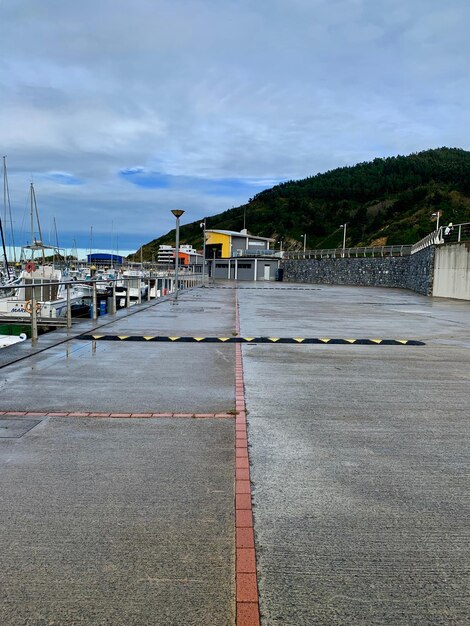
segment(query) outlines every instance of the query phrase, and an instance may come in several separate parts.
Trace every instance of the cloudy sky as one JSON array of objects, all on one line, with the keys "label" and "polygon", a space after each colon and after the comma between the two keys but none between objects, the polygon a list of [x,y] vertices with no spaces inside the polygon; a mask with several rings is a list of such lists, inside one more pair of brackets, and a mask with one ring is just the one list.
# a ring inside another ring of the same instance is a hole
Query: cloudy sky
[{"label": "cloudy sky", "polygon": [[29,241],[28,190],[33,179],[45,238],[51,237],[55,217],[61,246],[89,247],[92,226],[94,248],[133,250],[174,226],[171,208],[184,208],[183,224],[241,204],[261,190],[283,180],[300,178],[340,166],[389,155],[404,154],[442,145],[470,149],[470,2],[463,0],[137,0],[0,0],[0,155],[6,154],[16,241]]}]

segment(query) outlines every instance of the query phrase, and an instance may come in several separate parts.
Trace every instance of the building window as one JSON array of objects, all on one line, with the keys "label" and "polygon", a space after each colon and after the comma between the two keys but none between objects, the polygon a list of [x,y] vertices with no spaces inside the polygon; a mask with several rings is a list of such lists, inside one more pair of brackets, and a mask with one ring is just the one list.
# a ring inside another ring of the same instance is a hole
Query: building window
[{"label": "building window", "polygon": [[250,269],[252,268],[252,264],[250,263],[238,263],[237,266],[238,269]]},{"label": "building window", "polygon": [[216,263],[216,268],[228,268],[228,263]]}]

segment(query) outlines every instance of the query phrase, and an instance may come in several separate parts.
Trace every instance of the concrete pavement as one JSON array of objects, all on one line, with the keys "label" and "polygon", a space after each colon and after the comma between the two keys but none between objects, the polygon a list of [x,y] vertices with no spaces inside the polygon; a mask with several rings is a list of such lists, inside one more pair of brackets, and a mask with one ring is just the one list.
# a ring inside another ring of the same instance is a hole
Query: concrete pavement
[{"label": "concrete pavement", "polygon": [[286,290],[239,290],[242,335],[275,334],[298,336],[415,338],[427,342],[425,347],[244,345],[243,349],[261,613],[264,625],[353,624],[467,624],[469,613],[469,543],[468,434],[470,359],[468,331],[470,316],[469,303],[431,299],[397,290],[321,286],[321,291],[299,291],[294,298]]},{"label": "concrete pavement", "polygon": [[[0,371],[0,410],[35,411],[51,412],[56,411],[139,413],[144,412],[226,412],[234,408],[233,378],[234,374],[234,346],[180,345],[85,342],[74,339],[68,342],[53,346],[47,350]],[[122,313],[114,323],[106,325],[106,332],[118,334],[159,334],[192,335],[201,333],[230,334],[234,333],[234,295],[230,292],[210,292],[206,289],[198,289],[180,296],[178,305],[172,305],[170,300],[149,307],[145,305],[140,313],[126,316]],[[38,341],[54,341],[51,337],[46,336]],[[26,346],[17,352],[21,355],[27,350]],[[65,330],[59,336],[66,336]]]},{"label": "concrete pavement", "polygon": [[[237,293],[242,336],[420,339],[425,346],[290,345],[286,344],[242,345],[261,619],[263,625],[358,624],[467,624],[469,612],[468,460],[469,304],[464,302],[430,299],[402,290],[265,283],[220,283],[213,288],[182,293],[177,307],[167,302],[120,315],[105,328],[111,334],[230,336],[235,332],[235,297]],[[95,342],[74,339],[55,345],[52,335],[39,339],[50,349],[0,369],[0,411],[34,412],[38,415],[0,416],[0,465],[2,557],[0,623],[9,626],[136,624],[231,625],[235,623],[234,511],[235,419],[44,417],[45,412],[129,413],[224,413],[235,408],[235,346],[231,344],[182,344]],[[4,364],[16,354],[26,356],[27,346],[21,344],[2,358]],[[256,624],[245,619],[240,611],[238,626]],[[62,341],[68,334],[63,330],[54,336]],[[237,394],[244,387],[237,377]]]},{"label": "concrete pavement", "polygon": [[[54,346],[53,334],[40,338],[39,345],[52,344],[49,349],[0,370],[0,406],[3,411],[33,411],[36,417],[0,417],[0,530],[2,549],[0,576],[0,622],[1,626],[102,625],[233,625],[235,620],[234,539],[234,418],[199,419],[181,418],[124,419],[43,417],[50,411],[128,412],[214,413],[234,409],[234,346],[178,346],[98,344],[76,340]],[[181,295],[177,307],[167,301],[110,324],[116,332],[168,332],[190,334],[204,330],[230,335],[234,327],[233,293],[212,293],[202,289]],[[30,429],[21,436],[21,423]],[[24,348],[15,353],[24,356]]]},{"label": "concrete pavement", "polygon": [[1,468],[1,522],[0,621],[2,625],[172,625],[233,624],[233,424],[228,420],[134,420],[47,418],[20,440],[0,440]]}]

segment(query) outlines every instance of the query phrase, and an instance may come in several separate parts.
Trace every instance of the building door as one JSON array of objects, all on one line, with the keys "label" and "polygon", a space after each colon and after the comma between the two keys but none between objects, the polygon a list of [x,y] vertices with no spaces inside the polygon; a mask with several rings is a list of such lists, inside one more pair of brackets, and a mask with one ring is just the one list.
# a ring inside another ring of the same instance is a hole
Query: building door
[{"label": "building door", "polygon": [[268,280],[269,282],[270,276],[270,266],[269,264],[265,264],[264,267],[264,280]]}]

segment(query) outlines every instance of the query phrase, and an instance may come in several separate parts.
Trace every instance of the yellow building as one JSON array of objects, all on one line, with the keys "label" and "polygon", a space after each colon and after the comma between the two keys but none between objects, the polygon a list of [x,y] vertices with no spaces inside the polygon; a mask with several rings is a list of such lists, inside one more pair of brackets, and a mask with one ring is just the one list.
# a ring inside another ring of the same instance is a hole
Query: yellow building
[{"label": "yellow building", "polygon": [[270,249],[270,244],[275,243],[274,239],[250,235],[245,228],[241,232],[225,230],[212,230],[208,229],[205,231],[206,239],[206,258],[211,259],[215,258],[219,259],[224,258],[224,259],[244,256],[250,256],[254,253],[259,253]]},{"label": "yellow building", "polygon": [[269,248],[275,241],[274,239],[250,235],[245,228],[242,232],[223,230],[206,230],[205,248],[209,271],[209,275],[214,279],[257,281],[258,280],[274,280],[279,268],[281,253]]}]

